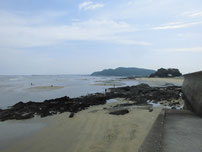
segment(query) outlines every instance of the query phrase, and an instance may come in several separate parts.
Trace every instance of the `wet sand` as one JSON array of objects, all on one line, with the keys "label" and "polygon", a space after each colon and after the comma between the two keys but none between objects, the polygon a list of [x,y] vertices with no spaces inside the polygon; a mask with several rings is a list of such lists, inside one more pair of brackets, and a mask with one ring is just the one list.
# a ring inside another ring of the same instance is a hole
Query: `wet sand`
[{"label": "wet sand", "polygon": [[120,87],[126,84],[122,83],[116,84],[110,83],[112,84],[108,83],[96,83],[98,84],[94,84],[92,85],[99,86],[107,86],[116,87]]},{"label": "wet sand", "polygon": [[11,145],[7,149],[2,151],[3,152],[44,152],[106,152],[137,152],[139,147],[148,133],[154,122],[161,110],[160,108],[155,108],[153,112],[149,112],[147,109],[134,107],[135,108],[130,107],[130,111],[128,114],[119,116],[115,115],[109,115],[107,110],[102,109],[105,108],[109,108],[113,105],[115,105],[118,103],[105,104],[107,105],[95,106],[85,110],[78,113],[72,118],[68,118],[69,113],[65,113],[45,118],[49,121],[49,125],[41,129],[36,133],[30,137],[15,144]]},{"label": "wet sand", "polygon": [[39,90],[51,90],[64,88],[64,86],[36,86],[32,87],[28,88],[28,89]]},{"label": "wet sand", "polygon": [[16,143],[16,141],[21,141],[30,137],[35,133],[40,130],[40,129],[45,127],[48,123],[49,121],[45,118],[33,118],[35,119],[21,120],[12,120],[1,122],[0,123],[0,151],[1,151],[7,147],[10,147],[11,145]]},{"label": "wet sand", "polygon": [[97,82],[92,85],[103,86],[112,86],[119,87],[125,85],[125,83],[124,83],[119,80],[109,80],[105,81],[95,81]]}]

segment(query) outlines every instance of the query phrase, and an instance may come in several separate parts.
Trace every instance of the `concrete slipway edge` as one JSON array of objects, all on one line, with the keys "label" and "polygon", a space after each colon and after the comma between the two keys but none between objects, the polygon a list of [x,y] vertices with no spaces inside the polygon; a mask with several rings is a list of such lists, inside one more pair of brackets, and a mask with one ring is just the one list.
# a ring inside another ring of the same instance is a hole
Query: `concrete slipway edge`
[{"label": "concrete slipway edge", "polygon": [[162,110],[155,121],[151,129],[145,139],[143,143],[140,147],[138,152],[161,152],[162,148],[162,142],[164,129],[165,119],[165,109],[162,109]]}]

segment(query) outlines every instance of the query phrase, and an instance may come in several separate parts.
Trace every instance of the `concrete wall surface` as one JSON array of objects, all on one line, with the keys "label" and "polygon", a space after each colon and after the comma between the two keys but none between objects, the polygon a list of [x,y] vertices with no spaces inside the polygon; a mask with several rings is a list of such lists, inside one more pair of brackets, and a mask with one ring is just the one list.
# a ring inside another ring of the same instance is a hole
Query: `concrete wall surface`
[{"label": "concrete wall surface", "polygon": [[184,80],[182,88],[183,94],[184,99],[186,104],[188,108],[198,115],[202,117],[202,71],[198,72],[185,75],[184,76]]}]

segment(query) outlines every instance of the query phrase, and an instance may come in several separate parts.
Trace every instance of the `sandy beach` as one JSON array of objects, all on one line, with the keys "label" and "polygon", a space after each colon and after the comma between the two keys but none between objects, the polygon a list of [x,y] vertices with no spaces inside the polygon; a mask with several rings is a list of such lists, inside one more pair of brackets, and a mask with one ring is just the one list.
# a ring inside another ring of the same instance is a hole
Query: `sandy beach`
[{"label": "sandy beach", "polygon": [[128,114],[119,116],[115,115],[110,115],[109,112],[110,111],[105,109],[108,108],[118,103],[112,103],[104,105],[90,107],[89,109],[79,112],[73,118],[69,118],[69,113],[68,112],[44,118],[49,121],[49,125],[41,129],[30,137],[26,139],[16,142],[16,144],[8,145],[10,146],[1,152],[5,152],[45,152],[108,152],[137,152],[139,147],[143,142],[145,137],[148,133],[154,122],[161,110],[160,108],[155,108],[153,112],[149,112],[148,109],[144,108],[130,107]]},{"label": "sandy beach", "polygon": [[152,78],[145,77],[141,78],[136,78],[135,80],[139,81],[141,83],[146,83],[152,86],[160,86],[164,85],[173,84],[178,86],[182,86],[184,79],[183,77],[175,78]]}]

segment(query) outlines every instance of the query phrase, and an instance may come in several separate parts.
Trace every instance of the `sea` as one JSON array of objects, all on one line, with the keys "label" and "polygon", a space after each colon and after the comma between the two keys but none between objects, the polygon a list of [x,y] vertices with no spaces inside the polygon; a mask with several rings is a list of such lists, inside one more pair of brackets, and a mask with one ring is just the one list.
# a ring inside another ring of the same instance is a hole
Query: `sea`
[{"label": "sea", "polygon": [[83,96],[88,94],[100,92],[103,93],[106,89],[114,87],[129,86],[136,85],[140,83],[134,80],[129,80],[121,79],[121,77],[103,77],[84,75],[31,75],[27,76],[19,75],[15,76],[13,75],[11,76],[0,76],[0,109],[4,109],[15,104],[20,101],[26,102],[30,101],[41,102],[47,99],[52,99],[65,96],[68,96],[72,98],[75,97]]}]

